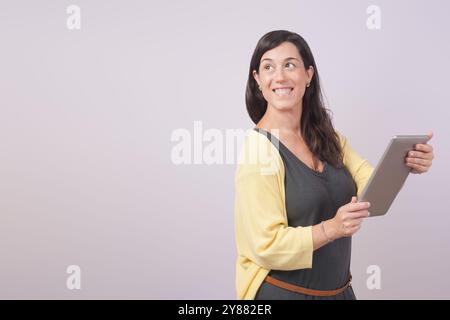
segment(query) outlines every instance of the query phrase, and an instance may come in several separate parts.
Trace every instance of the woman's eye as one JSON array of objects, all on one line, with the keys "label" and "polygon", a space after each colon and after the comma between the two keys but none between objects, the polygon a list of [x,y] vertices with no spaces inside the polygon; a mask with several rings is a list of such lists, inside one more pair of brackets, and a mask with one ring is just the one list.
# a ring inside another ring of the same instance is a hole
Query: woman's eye
[{"label": "woman's eye", "polygon": [[266,70],[270,70],[268,69],[272,66],[269,65],[268,65],[264,66],[265,71]]},{"label": "woman's eye", "polygon": [[296,67],[295,66],[293,63],[289,62],[286,64],[286,66],[291,65],[292,67]]}]

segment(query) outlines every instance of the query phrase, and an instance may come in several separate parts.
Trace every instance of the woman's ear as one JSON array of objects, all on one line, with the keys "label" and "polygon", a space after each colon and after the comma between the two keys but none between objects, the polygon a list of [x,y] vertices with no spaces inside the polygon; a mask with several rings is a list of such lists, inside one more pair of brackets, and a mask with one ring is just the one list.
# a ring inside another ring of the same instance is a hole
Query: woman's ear
[{"label": "woman's ear", "polygon": [[256,81],[258,86],[260,86],[259,81],[259,76],[257,72],[256,73],[256,69],[255,71],[254,69],[252,73],[255,80]]},{"label": "woman's ear", "polygon": [[306,71],[308,75],[309,81],[310,82],[311,82],[314,74],[314,68],[311,64],[311,67],[310,65]]}]

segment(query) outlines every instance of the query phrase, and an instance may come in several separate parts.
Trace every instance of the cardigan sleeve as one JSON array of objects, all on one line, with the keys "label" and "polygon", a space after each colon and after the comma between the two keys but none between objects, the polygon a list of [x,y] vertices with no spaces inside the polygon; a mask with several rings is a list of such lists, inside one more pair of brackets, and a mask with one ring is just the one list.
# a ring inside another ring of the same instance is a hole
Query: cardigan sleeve
[{"label": "cardigan sleeve", "polygon": [[238,249],[238,253],[266,269],[289,270],[312,268],[313,249],[312,226],[298,227],[291,227],[287,225],[287,219],[283,194],[284,190],[280,184],[284,179],[281,175],[280,170],[272,174],[264,174],[260,164],[240,163],[237,168],[235,179],[235,229]]},{"label": "cardigan sleeve", "polygon": [[360,196],[364,188],[373,172],[374,169],[367,160],[361,157],[358,153],[354,151],[350,144],[348,142],[345,136],[341,135],[338,131],[338,135],[340,139],[341,145],[343,152],[343,160],[344,164],[350,173],[357,186],[357,196]]}]

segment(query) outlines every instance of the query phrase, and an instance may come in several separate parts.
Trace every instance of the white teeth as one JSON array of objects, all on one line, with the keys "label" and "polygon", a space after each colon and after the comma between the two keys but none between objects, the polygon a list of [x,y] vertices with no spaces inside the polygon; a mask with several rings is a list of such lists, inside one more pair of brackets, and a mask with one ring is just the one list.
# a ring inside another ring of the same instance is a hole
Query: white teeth
[{"label": "white teeth", "polygon": [[276,89],[274,90],[276,94],[280,96],[284,96],[289,95],[292,90],[291,88],[283,88],[281,89]]}]

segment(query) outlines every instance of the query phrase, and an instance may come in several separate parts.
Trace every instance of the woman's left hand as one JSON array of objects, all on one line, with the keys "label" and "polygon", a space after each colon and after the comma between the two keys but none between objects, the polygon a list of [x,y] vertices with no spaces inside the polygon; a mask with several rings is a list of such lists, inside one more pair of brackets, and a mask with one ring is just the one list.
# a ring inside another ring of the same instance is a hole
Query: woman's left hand
[{"label": "woman's left hand", "polygon": [[[432,160],[434,159],[433,147],[428,144],[416,144],[413,150],[409,151],[406,157],[405,161],[407,166],[411,168],[411,173],[420,174],[424,173],[428,171],[432,164]],[[433,133],[431,132],[427,134],[431,140],[432,136],[433,138]]]}]

